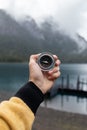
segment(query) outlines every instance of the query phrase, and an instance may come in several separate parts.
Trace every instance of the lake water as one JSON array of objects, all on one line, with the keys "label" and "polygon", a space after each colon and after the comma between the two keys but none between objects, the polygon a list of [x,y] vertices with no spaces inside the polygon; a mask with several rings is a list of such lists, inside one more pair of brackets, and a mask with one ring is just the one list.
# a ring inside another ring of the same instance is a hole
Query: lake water
[{"label": "lake water", "polygon": [[[14,91],[15,92],[28,81],[28,63],[0,63],[0,90]],[[87,114],[87,99],[85,98],[80,98],[73,96],[64,96],[58,95],[53,98],[42,103],[41,106],[45,106],[46,107],[55,109],[63,111],[73,112],[76,113]],[[64,84],[66,84],[66,79],[67,75],[69,75],[70,81],[70,87],[75,88],[76,88],[77,80],[78,76],[81,78],[79,79],[85,82],[87,81],[87,64],[62,64],[60,68],[61,70],[61,77],[56,81],[55,86],[59,86],[57,85],[61,84],[61,78],[63,75],[64,79]],[[83,88],[86,92],[87,90],[87,85],[84,85]]]},{"label": "lake water", "polygon": [[16,91],[28,81],[28,63],[0,63],[0,89],[2,89],[12,91]]}]

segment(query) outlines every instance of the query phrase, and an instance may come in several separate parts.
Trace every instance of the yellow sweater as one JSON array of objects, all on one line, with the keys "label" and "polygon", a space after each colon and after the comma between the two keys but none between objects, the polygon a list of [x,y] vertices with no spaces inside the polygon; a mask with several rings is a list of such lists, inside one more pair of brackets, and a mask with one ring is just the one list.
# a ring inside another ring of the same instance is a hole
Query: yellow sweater
[{"label": "yellow sweater", "polygon": [[[28,83],[18,91],[16,95],[10,99],[11,100],[1,102],[0,107],[0,130],[30,130],[32,129],[32,125],[34,120],[36,111],[39,105],[43,100],[43,95],[32,82],[30,82]],[[32,95],[33,94],[35,95]],[[39,103],[36,103],[37,102]]]}]

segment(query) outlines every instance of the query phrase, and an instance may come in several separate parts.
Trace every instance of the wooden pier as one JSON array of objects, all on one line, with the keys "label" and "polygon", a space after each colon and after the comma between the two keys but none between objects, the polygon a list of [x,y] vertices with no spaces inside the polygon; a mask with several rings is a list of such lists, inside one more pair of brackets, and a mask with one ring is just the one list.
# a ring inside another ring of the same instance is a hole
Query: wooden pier
[{"label": "wooden pier", "polygon": [[[80,76],[77,76],[76,83],[75,85],[74,83],[75,87],[73,88],[71,87],[70,80],[71,80],[69,75],[65,76],[67,77],[63,77],[62,75],[61,80],[61,84],[57,85],[59,86],[57,87],[56,88],[49,91],[46,95],[46,97],[50,97],[50,98],[59,94],[64,95],[69,95],[81,97],[87,97],[87,90],[84,89],[84,85],[86,89],[87,89],[87,81],[85,79],[81,79]],[[66,84],[64,82],[65,80]]]}]

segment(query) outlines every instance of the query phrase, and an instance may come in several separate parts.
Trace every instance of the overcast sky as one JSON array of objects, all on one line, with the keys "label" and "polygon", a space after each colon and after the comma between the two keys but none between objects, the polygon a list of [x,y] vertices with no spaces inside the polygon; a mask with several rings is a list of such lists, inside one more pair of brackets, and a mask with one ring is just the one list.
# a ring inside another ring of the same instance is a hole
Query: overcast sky
[{"label": "overcast sky", "polygon": [[29,15],[33,17],[36,21],[38,23],[39,23],[45,19],[45,18],[50,16],[53,17],[54,21],[58,23],[62,29],[66,30],[69,33],[73,35],[74,34],[78,32],[87,39],[87,0],[0,0],[0,8],[5,10],[17,20],[23,19],[25,15]]}]

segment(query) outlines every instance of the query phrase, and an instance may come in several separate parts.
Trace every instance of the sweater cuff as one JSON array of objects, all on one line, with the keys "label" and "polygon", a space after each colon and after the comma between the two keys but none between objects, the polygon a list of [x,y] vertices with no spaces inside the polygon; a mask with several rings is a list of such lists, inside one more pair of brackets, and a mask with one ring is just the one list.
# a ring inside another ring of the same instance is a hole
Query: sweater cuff
[{"label": "sweater cuff", "polygon": [[40,90],[34,83],[30,81],[31,82],[29,82],[22,87],[15,95],[17,97],[21,98],[29,107],[33,112],[35,114],[40,104],[44,99],[44,95]]}]

